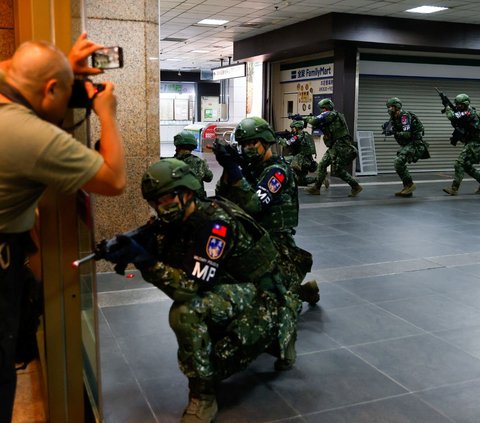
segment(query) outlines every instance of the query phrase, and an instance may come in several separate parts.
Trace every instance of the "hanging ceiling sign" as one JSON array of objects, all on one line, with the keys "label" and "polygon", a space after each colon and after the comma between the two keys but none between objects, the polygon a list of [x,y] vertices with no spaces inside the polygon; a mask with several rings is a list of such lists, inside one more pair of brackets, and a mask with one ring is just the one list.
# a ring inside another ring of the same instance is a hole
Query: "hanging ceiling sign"
[{"label": "hanging ceiling sign", "polygon": [[242,63],[240,64],[234,65],[217,68],[212,68],[213,76],[212,80],[219,80],[235,78],[240,77],[246,77],[246,63]]}]

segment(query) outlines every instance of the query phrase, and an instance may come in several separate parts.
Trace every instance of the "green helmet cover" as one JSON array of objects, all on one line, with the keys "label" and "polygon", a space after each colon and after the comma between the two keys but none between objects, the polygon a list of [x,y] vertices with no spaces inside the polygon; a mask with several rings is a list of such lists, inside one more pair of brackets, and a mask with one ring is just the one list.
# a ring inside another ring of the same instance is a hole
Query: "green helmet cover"
[{"label": "green helmet cover", "polygon": [[174,146],[186,146],[196,148],[197,146],[197,141],[195,137],[191,132],[184,130],[174,136]]},{"label": "green helmet cover", "polygon": [[389,107],[393,106],[398,108],[399,109],[403,108],[402,107],[402,103],[400,99],[396,97],[391,97],[393,98],[388,99],[386,103],[386,106]]},{"label": "green helmet cover", "polygon": [[454,101],[456,105],[461,104],[462,104],[468,107],[470,104],[470,99],[468,95],[463,93],[458,95],[457,95],[454,100]]},{"label": "green helmet cover", "polygon": [[327,98],[319,101],[318,106],[321,109],[325,108],[329,110],[333,110],[334,108],[334,104],[331,99]]},{"label": "green helmet cover", "polygon": [[240,145],[244,142],[259,139],[268,144],[272,144],[277,142],[274,131],[270,126],[267,121],[259,117],[251,117],[243,119],[236,127],[234,134],[236,140]]},{"label": "green helmet cover", "polygon": [[292,121],[290,124],[290,128],[294,128],[303,129],[304,127],[304,122],[302,120],[298,120],[296,121]]},{"label": "green helmet cover", "polygon": [[174,191],[179,188],[186,188],[195,191],[201,188],[200,182],[198,181],[189,165],[182,161],[172,158],[165,158],[153,164],[147,169],[142,178],[141,187],[143,198],[148,201],[153,201],[163,195]]}]

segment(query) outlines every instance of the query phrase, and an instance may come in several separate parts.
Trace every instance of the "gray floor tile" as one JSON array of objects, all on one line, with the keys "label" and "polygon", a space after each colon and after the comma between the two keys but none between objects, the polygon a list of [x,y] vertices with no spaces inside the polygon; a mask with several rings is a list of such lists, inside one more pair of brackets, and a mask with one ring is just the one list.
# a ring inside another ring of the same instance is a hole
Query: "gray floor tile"
[{"label": "gray floor tile", "polygon": [[406,320],[414,325],[427,331],[435,331],[473,326],[480,322],[480,312],[472,307],[460,303],[440,294],[426,295],[417,298],[413,298],[377,303],[380,307]]},{"label": "gray floor tile", "polygon": [[371,304],[362,304],[341,308],[332,309],[322,313],[323,331],[341,345],[345,346],[371,342],[385,339],[398,338],[418,334],[424,331],[398,318]]},{"label": "gray floor tile", "polygon": [[310,423],[416,423],[447,423],[452,421],[440,414],[440,413],[417,398],[413,395],[403,395],[398,397],[381,400],[358,405],[306,416],[306,421]]},{"label": "gray floor tile", "polygon": [[352,347],[352,351],[357,354],[377,369],[411,391],[415,391],[454,383],[469,380],[480,377],[480,361],[457,348],[428,334],[394,340],[390,340]]},{"label": "gray floor tile", "polygon": [[480,380],[473,381],[439,388],[417,393],[417,396],[446,415],[457,423],[478,423],[480,414],[480,404],[479,400],[480,394]]},{"label": "gray floor tile", "polygon": [[433,334],[438,337],[450,343],[460,349],[476,357],[480,358],[480,326],[474,326],[461,329],[450,330],[446,331],[434,332]]},{"label": "gray floor tile", "polygon": [[317,306],[322,310],[327,310],[332,308],[343,307],[364,303],[366,302],[365,300],[355,294],[350,292],[342,287],[328,282],[324,282],[319,284],[321,299]]},{"label": "gray floor tile", "polygon": [[338,285],[361,298],[371,302],[375,302],[411,298],[420,297],[426,295],[430,295],[434,293],[431,289],[419,284],[415,276],[417,272],[408,272],[391,275],[384,275],[376,277],[360,279],[355,279],[337,282]]},{"label": "gray floor tile", "polygon": [[260,375],[272,390],[278,393],[295,409],[303,415],[309,413],[346,405],[400,394],[406,392],[402,387],[345,349],[337,349],[332,351],[327,351],[298,357],[295,368],[279,375],[273,379]]},{"label": "gray floor tile", "polygon": [[128,305],[117,307],[104,307],[102,310],[114,335],[118,337],[123,337],[144,335],[172,332],[168,325],[168,312],[171,301],[160,301],[156,303],[152,303]]},{"label": "gray floor tile", "polygon": [[120,383],[114,386],[110,386],[108,390],[103,392],[104,410],[104,419],[105,423],[158,423],[145,397],[137,384],[133,383]]}]

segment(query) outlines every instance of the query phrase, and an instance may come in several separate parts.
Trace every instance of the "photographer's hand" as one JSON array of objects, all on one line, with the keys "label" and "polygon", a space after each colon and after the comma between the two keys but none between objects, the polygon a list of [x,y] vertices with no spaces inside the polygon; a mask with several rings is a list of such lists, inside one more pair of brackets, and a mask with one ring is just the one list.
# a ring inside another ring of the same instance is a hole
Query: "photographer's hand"
[{"label": "photographer's hand", "polygon": [[68,57],[70,63],[74,74],[79,75],[95,75],[103,73],[103,70],[91,67],[88,63],[88,58],[91,54],[100,49],[105,47],[87,39],[87,33],[83,32],[76,41],[69,52]]},{"label": "photographer's hand", "polygon": [[[99,147],[99,152],[104,159],[104,163],[93,179],[88,182],[83,188],[88,191],[99,192],[99,189],[105,188],[105,183],[111,183],[120,187],[124,187],[126,182],[125,155],[121,136],[116,117],[117,100],[113,92],[115,86],[110,82],[103,82],[105,89],[95,95],[95,86],[90,82],[84,82],[89,98],[95,97],[93,101],[93,109],[98,116],[100,121],[101,131]],[[117,191],[113,190],[113,194],[105,194],[114,196]]]}]

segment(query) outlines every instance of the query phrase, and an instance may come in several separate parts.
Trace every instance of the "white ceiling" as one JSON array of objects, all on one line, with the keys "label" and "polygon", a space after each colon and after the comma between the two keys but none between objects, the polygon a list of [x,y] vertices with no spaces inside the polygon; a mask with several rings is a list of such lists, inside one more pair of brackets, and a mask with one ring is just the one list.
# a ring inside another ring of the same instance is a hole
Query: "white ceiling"
[{"label": "white ceiling", "polygon": [[[319,16],[334,12],[426,20],[480,24],[480,2],[475,0],[312,0],[160,0],[160,70],[173,70],[194,71],[200,69],[209,69],[221,66],[221,58],[224,66],[233,62],[233,42]],[[409,13],[405,10],[422,5],[431,5],[448,7],[450,9],[427,15]],[[224,26],[215,27],[195,25],[197,22],[206,18],[229,20]],[[193,50],[205,50],[209,53],[194,53]],[[167,41],[172,38],[180,40]]]}]

